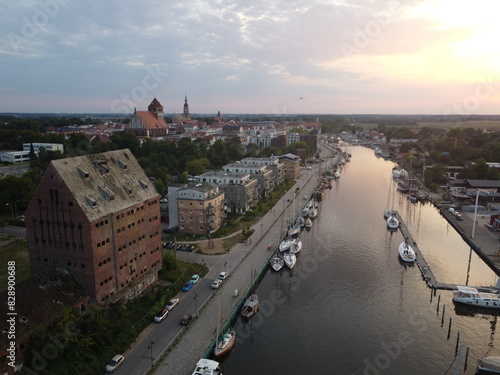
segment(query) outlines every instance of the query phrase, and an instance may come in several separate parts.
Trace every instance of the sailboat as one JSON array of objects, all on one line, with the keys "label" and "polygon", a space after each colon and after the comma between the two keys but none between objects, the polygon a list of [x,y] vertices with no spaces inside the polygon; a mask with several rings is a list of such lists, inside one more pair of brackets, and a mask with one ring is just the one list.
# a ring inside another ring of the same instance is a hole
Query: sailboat
[{"label": "sailboat", "polygon": [[278,271],[282,269],[284,265],[284,261],[282,257],[279,254],[279,252],[275,252],[274,256],[271,258],[270,263],[271,268],[275,271]]},{"label": "sailboat", "polygon": [[290,247],[292,245],[293,241],[291,238],[288,237],[281,241],[278,247],[280,252],[282,252],[287,251]]},{"label": "sailboat", "polygon": [[310,229],[311,228],[313,224],[311,218],[307,217],[305,220],[305,224],[304,225],[306,229]]},{"label": "sailboat", "polygon": [[294,238],[292,245],[291,243],[290,250],[288,250],[294,254],[296,254],[300,252],[302,248],[302,243],[300,239],[296,238],[295,240]]},{"label": "sailboat", "polygon": [[395,216],[393,212],[390,217],[387,220],[387,227],[390,229],[397,229],[399,226],[399,222],[397,218]]},{"label": "sailboat", "polygon": [[259,302],[257,294],[253,293],[247,299],[243,305],[241,312],[241,315],[243,319],[248,319],[250,318],[258,312],[259,308]]},{"label": "sailboat", "polygon": [[296,262],[296,255],[290,251],[288,251],[284,253],[284,262],[287,266],[290,270],[291,269],[295,266]]},{"label": "sailboat", "polygon": [[253,273],[251,273],[251,288],[250,293],[251,293],[244,303],[241,310],[241,317],[244,319],[248,319],[250,318],[258,312],[259,308],[259,300],[257,294],[252,292],[253,288]]},{"label": "sailboat", "polygon": [[296,225],[300,226],[298,227],[300,228],[304,227],[305,223],[305,218],[303,216],[299,216],[296,221]]},{"label": "sailboat", "polygon": [[414,250],[408,243],[406,239],[399,245],[399,255],[404,262],[408,262],[413,263],[416,259],[416,255]]},{"label": "sailboat", "polygon": [[220,298],[219,315],[218,322],[217,335],[217,339],[216,344],[214,348],[214,354],[216,358],[222,357],[230,352],[233,347],[235,343],[236,337],[236,331],[231,328],[227,331],[224,334],[220,335],[220,327],[222,324],[221,320],[222,308],[222,295],[221,293]]}]

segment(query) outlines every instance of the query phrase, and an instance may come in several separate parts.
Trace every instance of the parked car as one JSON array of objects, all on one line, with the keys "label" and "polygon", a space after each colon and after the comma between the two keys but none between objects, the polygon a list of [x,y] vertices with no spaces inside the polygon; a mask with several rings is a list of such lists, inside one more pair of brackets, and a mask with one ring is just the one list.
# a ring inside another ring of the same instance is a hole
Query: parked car
[{"label": "parked car", "polygon": [[223,281],[219,279],[215,279],[211,285],[211,288],[214,289],[218,289],[219,287],[222,282]]},{"label": "parked car", "polygon": [[180,299],[178,298],[173,298],[169,300],[165,306],[166,309],[170,311],[171,310],[178,304]]},{"label": "parked car", "polygon": [[187,281],[189,282],[186,282],[182,288],[182,291],[185,292],[189,291],[194,285],[195,284],[191,281]]},{"label": "parked car", "polygon": [[221,280],[225,280],[227,278],[228,274],[228,272],[224,272],[226,271],[222,272],[219,275],[219,279]]},{"label": "parked car", "polygon": [[456,212],[455,215],[456,219],[460,221],[463,221],[463,217],[460,213]]},{"label": "parked car", "polygon": [[193,284],[195,284],[199,281],[200,277],[200,276],[196,274],[192,276],[190,280]]},{"label": "parked car", "polygon": [[161,322],[167,317],[169,310],[165,308],[163,308],[157,312],[154,318],[154,322],[159,323]]},{"label": "parked car", "polygon": [[116,370],[117,370],[120,365],[124,362],[124,356],[122,355],[117,354],[109,361],[105,368],[106,372],[108,373],[112,373]]},{"label": "parked car", "polygon": [[192,316],[188,314],[184,314],[180,321],[180,323],[181,325],[186,326],[191,322],[192,318]]}]

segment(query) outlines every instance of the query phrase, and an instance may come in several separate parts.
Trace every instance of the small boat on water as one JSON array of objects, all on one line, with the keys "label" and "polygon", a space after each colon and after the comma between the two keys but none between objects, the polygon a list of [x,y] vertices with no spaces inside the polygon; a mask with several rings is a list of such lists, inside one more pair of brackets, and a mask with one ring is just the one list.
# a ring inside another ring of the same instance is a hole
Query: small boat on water
[{"label": "small boat on water", "polygon": [[302,241],[301,243],[300,239],[297,238],[295,239],[294,239],[289,251],[293,253],[294,254],[296,254],[300,252],[302,248]]},{"label": "small boat on water", "polygon": [[301,212],[301,216],[304,218],[306,218],[308,216],[309,212],[309,207],[305,206],[302,210]]},{"label": "small boat on water", "polygon": [[192,375],[222,375],[221,368],[220,370],[219,362],[213,360],[202,358],[197,362],[195,369],[192,373]]},{"label": "small boat on water", "polygon": [[404,240],[399,246],[399,255],[403,261],[408,262],[413,262],[416,260],[416,256],[415,252],[412,247],[408,244],[406,240]]},{"label": "small boat on water", "polygon": [[278,252],[276,252],[274,256],[271,258],[270,263],[271,268],[275,271],[278,271],[282,269],[284,265],[284,261],[282,257],[280,256]]},{"label": "small boat on water", "polygon": [[279,247],[279,251],[282,252],[287,251],[290,247],[292,245],[293,241],[291,238],[287,238],[280,242]]},{"label": "small boat on water", "polygon": [[309,211],[309,215],[308,213],[309,218],[313,219],[317,217],[318,213],[318,211],[316,207],[314,205]]},{"label": "small boat on water", "polygon": [[390,217],[393,215],[392,210],[391,210],[387,208],[384,211],[384,218],[388,219]]},{"label": "small boat on water", "polygon": [[218,340],[214,349],[214,354],[216,358],[220,358],[224,356],[230,352],[234,345],[236,338],[236,332],[234,329],[230,329],[222,336],[220,340]]},{"label": "small boat on water", "polygon": [[397,229],[399,226],[399,222],[397,218],[393,215],[391,215],[387,220],[387,227],[390,229]]},{"label": "small boat on water", "polygon": [[400,182],[399,182],[397,187],[398,191],[405,193],[409,191],[409,187],[406,183]]},{"label": "small boat on water", "polygon": [[500,295],[495,293],[481,292],[475,288],[467,286],[457,286],[457,290],[453,291],[453,301],[456,302],[473,306],[495,309],[500,309]]},{"label": "small boat on water", "polygon": [[291,269],[295,266],[296,262],[296,255],[290,251],[288,251],[284,253],[284,262],[287,266],[290,270]]},{"label": "small boat on water", "polygon": [[297,224],[300,228],[304,227],[305,223],[305,218],[303,216],[299,216],[296,221],[296,226]]},{"label": "small boat on water", "polygon": [[396,179],[400,177],[400,172],[398,168],[398,167],[395,166],[392,170],[392,174],[393,178],[397,178]]},{"label": "small boat on water", "polygon": [[305,228],[309,229],[311,228],[313,224],[311,218],[307,217],[305,221],[305,225],[304,223]]},{"label": "small boat on water", "polygon": [[294,224],[289,228],[287,233],[289,237],[291,237],[299,234],[300,232],[300,226],[296,224]]},{"label": "small boat on water", "polygon": [[254,293],[249,296],[243,305],[241,312],[241,314],[242,318],[247,319],[251,318],[254,315],[258,312],[259,308],[259,302],[257,294]]},{"label": "small boat on water", "polygon": [[479,374],[485,373],[490,374],[500,374],[500,356],[487,356],[485,357],[479,358],[477,366],[477,370]]}]

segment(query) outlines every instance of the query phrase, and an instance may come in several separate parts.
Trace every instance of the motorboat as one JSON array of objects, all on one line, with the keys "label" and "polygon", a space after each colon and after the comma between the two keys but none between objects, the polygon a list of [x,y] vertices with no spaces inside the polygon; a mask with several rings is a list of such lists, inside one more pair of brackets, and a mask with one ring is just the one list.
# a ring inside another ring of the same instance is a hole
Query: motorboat
[{"label": "motorboat", "polygon": [[243,305],[241,312],[241,314],[242,318],[247,319],[251,318],[254,315],[258,312],[259,308],[259,302],[257,294],[254,293],[249,296]]},{"label": "motorboat", "polygon": [[293,241],[291,238],[287,238],[280,242],[279,247],[279,251],[282,252],[287,251],[290,247]]},{"label": "motorboat", "polygon": [[388,219],[390,217],[393,215],[392,210],[391,210],[388,208],[387,207],[384,211],[384,218]]},{"label": "motorboat", "polygon": [[416,255],[414,249],[408,244],[406,240],[404,240],[399,246],[399,255],[403,261],[408,262],[414,262],[416,258]]},{"label": "motorboat", "polygon": [[487,356],[485,357],[479,358],[476,370],[480,373],[485,372],[489,374],[500,374],[500,356]]},{"label": "motorboat", "polygon": [[402,179],[406,179],[409,176],[408,171],[407,171],[404,169],[400,169],[399,172],[400,176],[398,176]]},{"label": "motorboat", "polygon": [[278,271],[282,269],[284,265],[284,261],[282,257],[280,256],[278,252],[276,252],[274,256],[271,258],[270,263],[271,268],[275,271]]},{"label": "motorboat", "polygon": [[202,358],[197,362],[195,369],[192,373],[192,375],[222,375],[220,368],[219,362],[213,360]]},{"label": "motorboat", "polygon": [[302,243],[300,239],[296,238],[295,240],[294,238],[292,245],[291,243],[290,250],[288,250],[294,254],[296,254],[300,252],[302,248]]},{"label": "motorboat", "polygon": [[500,295],[495,293],[481,292],[475,288],[467,286],[457,286],[457,290],[453,291],[453,301],[456,302],[474,306],[496,309],[500,309]]},{"label": "motorboat", "polygon": [[287,266],[290,270],[291,269],[295,266],[296,262],[296,255],[290,251],[286,251],[284,254],[284,262]]},{"label": "motorboat", "polygon": [[391,215],[387,220],[387,227],[390,229],[397,229],[399,226],[399,222],[395,215]]}]

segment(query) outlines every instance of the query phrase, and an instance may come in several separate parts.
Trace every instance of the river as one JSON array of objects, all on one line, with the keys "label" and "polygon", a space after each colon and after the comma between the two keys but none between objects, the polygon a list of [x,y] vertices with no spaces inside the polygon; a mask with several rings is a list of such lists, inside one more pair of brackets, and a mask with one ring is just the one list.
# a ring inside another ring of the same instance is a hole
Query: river
[{"label": "river", "polygon": [[[494,285],[497,279],[494,273],[485,265],[430,203],[413,204],[397,191],[391,175],[393,163],[376,157],[372,149],[356,146],[351,149],[352,157],[321,203],[319,214],[310,232],[303,231],[300,236],[304,246],[292,271],[284,269],[277,273],[268,271],[258,287],[261,311],[246,324],[239,320],[235,324],[238,337],[235,347],[222,365],[225,374],[311,374],[362,374],[427,375],[454,374],[456,362],[457,335],[463,345],[459,374],[474,374],[478,356],[500,354],[495,347],[497,315],[486,312],[454,307],[451,291],[437,291],[434,295],[424,282],[417,267],[401,264],[398,255],[398,247],[403,238],[400,232],[389,232],[382,214],[388,205],[399,211],[439,282],[475,285]],[[469,350],[467,371],[463,371],[467,346]]]}]

